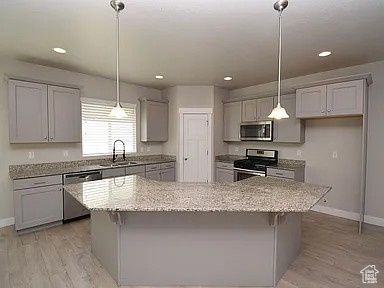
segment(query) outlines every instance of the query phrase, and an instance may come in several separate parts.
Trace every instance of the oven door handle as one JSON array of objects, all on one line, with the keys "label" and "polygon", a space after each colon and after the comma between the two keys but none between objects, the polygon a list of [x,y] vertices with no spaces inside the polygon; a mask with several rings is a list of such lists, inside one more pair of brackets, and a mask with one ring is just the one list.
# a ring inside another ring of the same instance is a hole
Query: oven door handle
[{"label": "oven door handle", "polygon": [[256,172],[252,170],[245,169],[239,168],[235,168],[232,170],[236,171],[241,172],[252,175],[258,176],[265,177],[265,173],[257,172]]}]

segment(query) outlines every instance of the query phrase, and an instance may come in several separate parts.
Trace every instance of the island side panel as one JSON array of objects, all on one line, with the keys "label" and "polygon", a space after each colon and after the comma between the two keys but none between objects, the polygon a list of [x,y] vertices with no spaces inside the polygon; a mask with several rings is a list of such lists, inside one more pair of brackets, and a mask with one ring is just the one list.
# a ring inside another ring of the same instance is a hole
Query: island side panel
[{"label": "island side panel", "polygon": [[119,243],[120,239],[119,234],[120,226],[112,222],[107,212],[99,211],[91,211],[91,249],[94,256],[100,261],[103,266],[110,274],[117,284],[119,279],[118,280],[119,270],[119,263],[120,259],[119,254]]},{"label": "island side panel", "polygon": [[275,231],[276,251],[275,257],[276,265],[276,270],[275,274],[276,276],[275,283],[276,287],[278,282],[287,270],[291,263],[296,259],[300,252],[301,246],[302,222],[302,213],[287,213],[284,217],[282,222],[277,226]]},{"label": "island side panel", "polygon": [[267,213],[227,212],[125,212],[125,222],[120,231],[121,243],[121,285],[144,286],[177,286],[181,285],[196,286],[249,286],[274,287],[274,228],[269,225],[269,217]]}]

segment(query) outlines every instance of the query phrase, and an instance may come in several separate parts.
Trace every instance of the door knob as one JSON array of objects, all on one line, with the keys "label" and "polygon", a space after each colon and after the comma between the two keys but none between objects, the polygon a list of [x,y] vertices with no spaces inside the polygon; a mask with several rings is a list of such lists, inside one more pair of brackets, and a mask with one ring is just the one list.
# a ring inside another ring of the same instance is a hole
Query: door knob
[{"label": "door knob", "polygon": [[188,158],[184,158],[185,161],[189,159]]}]

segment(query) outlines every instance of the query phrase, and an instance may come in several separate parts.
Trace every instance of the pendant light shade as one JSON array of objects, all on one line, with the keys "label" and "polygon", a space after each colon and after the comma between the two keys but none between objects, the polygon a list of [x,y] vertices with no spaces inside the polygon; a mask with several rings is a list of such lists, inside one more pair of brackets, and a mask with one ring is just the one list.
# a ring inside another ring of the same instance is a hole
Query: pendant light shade
[{"label": "pendant light shade", "polygon": [[120,89],[119,68],[119,12],[123,10],[125,6],[123,2],[124,1],[117,0],[113,0],[109,2],[111,6],[116,12],[116,103],[114,107],[111,111],[109,115],[110,117],[119,118],[124,118],[128,116],[126,114],[120,103]]},{"label": "pendant light shade", "polygon": [[274,9],[278,11],[279,13],[279,40],[278,47],[279,45],[278,54],[278,102],[276,106],[268,117],[271,118],[279,120],[280,119],[289,118],[289,116],[286,111],[281,105],[281,70],[282,48],[282,13],[284,9],[288,6],[288,1],[286,0],[280,0],[274,3]]}]

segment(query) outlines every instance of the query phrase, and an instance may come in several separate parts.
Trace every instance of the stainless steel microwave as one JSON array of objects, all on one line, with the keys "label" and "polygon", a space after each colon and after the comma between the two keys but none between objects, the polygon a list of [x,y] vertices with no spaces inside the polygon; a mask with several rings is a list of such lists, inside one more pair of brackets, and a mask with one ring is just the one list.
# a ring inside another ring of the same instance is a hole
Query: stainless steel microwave
[{"label": "stainless steel microwave", "polygon": [[260,121],[256,122],[246,123],[241,123],[240,126],[240,140],[245,141],[272,141],[273,139],[273,122],[271,121]]}]

